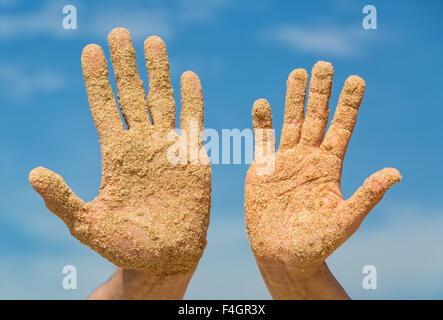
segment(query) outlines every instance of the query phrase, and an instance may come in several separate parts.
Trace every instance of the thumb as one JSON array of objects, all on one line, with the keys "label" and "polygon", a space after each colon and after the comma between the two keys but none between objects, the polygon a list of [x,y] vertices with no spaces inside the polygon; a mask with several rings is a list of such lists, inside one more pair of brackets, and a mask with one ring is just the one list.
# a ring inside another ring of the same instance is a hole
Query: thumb
[{"label": "thumb", "polygon": [[82,208],[84,208],[85,204],[66,184],[62,177],[48,169],[41,167],[37,167],[30,172],[29,177],[30,182],[35,191],[39,193],[44,200],[47,208],[63,220],[70,229],[73,224],[76,216]]},{"label": "thumb", "polygon": [[368,177],[363,184],[349,199],[344,202],[342,209],[345,213],[354,216],[360,223],[367,215],[383,197],[387,190],[396,183],[400,181],[402,177],[398,170],[393,168],[385,168]]}]

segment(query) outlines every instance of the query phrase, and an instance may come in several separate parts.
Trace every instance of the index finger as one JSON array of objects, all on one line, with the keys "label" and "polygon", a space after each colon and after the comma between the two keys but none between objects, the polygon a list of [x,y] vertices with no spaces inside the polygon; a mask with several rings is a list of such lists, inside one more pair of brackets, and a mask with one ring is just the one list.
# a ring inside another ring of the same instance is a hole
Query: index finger
[{"label": "index finger", "polygon": [[107,62],[102,49],[97,44],[88,44],[83,50],[81,58],[82,69],[92,116],[100,138],[102,140],[110,139],[114,136],[122,133],[124,129],[112,90],[109,81]]}]

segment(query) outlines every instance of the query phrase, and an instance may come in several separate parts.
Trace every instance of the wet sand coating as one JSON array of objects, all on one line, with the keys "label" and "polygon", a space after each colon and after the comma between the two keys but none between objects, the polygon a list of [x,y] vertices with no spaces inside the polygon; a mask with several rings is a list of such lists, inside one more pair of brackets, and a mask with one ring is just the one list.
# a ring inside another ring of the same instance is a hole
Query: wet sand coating
[{"label": "wet sand coating", "polygon": [[[387,189],[400,180],[402,175],[394,168],[386,168],[370,176],[351,198],[345,201],[342,196],[340,187],[343,159],[356,121],[358,109],[363,98],[365,87],[365,81],[357,76],[350,76],[345,82],[334,117],[328,131],[324,137],[329,112],[329,100],[332,84],[333,68],[330,63],[319,61],[313,68],[309,88],[309,94],[305,116],[304,107],[308,74],[304,69],[294,70],[288,77],[284,122],[280,147],[275,154],[275,171],[268,175],[257,175],[257,158],[248,170],[245,189],[245,213],[247,229],[252,249],[259,263],[266,264],[278,263],[299,268],[318,266],[355,231],[368,213],[382,198]],[[271,110],[267,101],[259,98],[255,103],[252,112],[254,129],[272,129],[272,119]],[[256,138],[256,146],[266,142]]]},{"label": "wet sand coating", "polygon": [[[149,78],[149,94],[147,103],[142,81],[138,74],[130,34],[124,28],[115,28],[108,37],[113,67],[116,77],[119,104],[128,129],[124,128],[109,81],[107,63],[102,50],[98,45],[90,44],[84,48],[81,61],[91,112],[100,138],[102,158],[102,178],[99,194],[91,203],[85,203],[72,192],[60,176],[47,169],[40,167],[30,173],[29,179],[33,187],[44,199],[47,207],[65,222],[73,236],[99,253],[117,266],[127,269],[149,272],[160,277],[177,273],[186,273],[195,268],[206,246],[206,236],[209,220],[211,184],[211,169],[208,160],[195,164],[171,164],[167,158],[167,150],[175,142],[167,139],[168,132],[175,127],[175,107],[169,73],[169,64],[164,42],[156,35],[145,40],[144,49]],[[186,132],[191,122],[198,122],[200,134],[203,129],[203,99],[200,81],[194,73],[188,71],[183,74],[181,80],[181,95],[182,107],[180,119],[181,129]],[[148,106],[152,121],[148,118]]]}]

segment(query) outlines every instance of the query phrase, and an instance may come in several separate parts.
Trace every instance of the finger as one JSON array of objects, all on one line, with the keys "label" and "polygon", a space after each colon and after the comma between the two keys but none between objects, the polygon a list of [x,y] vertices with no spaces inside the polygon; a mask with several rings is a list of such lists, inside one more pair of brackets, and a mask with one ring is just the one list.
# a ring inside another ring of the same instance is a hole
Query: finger
[{"label": "finger", "polygon": [[153,124],[168,129],[175,128],[175,105],[173,95],[173,90],[171,84],[168,58],[165,44],[161,38],[157,36],[151,36],[145,40],[144,46],[144,50],[149,81],[148,104],[152,119]]},{"label": "finger", "polygon": [[74,223],[79,217],[79,214],[86,204],[80,198],[75,195],[71,189],[67,186],[62,177],[48,169],[41,167],[37,167],[30,172],[29,177],[30,182],[35,191],[39,193],[44,200],[47,208],[63,220],[70,229]]},{"label": "finger", "polygon": [[280,148],[292,148],[298,143],[304,118],[304,108],[306,92],[306,88],[308,75],[304,69],[297,69],[292,71],[288,78],[287,82],[286,103]]},{"label": "finger", "polygon": [[343,89],[341,93],[335,114],[324,140],[322,143],[321,148],[328,151],[333,154],[337,155],[339,158],[343,159],[356,122],[358,110],[364,95],[365,87],[365,83],[363,79],[357,76],[350,76],[345,82]]},{"label": "finger", "polygon": [[192,145],[198,146],[200,148],[203,142],[202,138],[204,114],[204,104],[201,84],[197,75],[191,71],[187,71],[181,75],[181,104],[182,108],[180,118],[180,124],[181,130],[185,132]]},{"label": "finger", "polygon": [[275,150],[275,138],[273,128],[272,119],[272,115],[270,107],[268,101],[265,99],[259,99],[254,102],[252,113],[254,133],[255,139],[255,158],[260,157],[266,157],[273,154]]},{"label": "finger", "polygon": [[396,183],[400,181],[402,177],[398,170],[393,168],[385,168],[370,176],[363,184],[349,199],[345,201],[342,208],[342,212],[357,219],[360,223],[382,198],[387,190]]},{"label": "finger", "polygon": [[319,146],[324,135],[327,124],[329,112],[329,100],[332,86],[333,68],[331,64],[323,61],[319,61],[314,66],[311,73],[311,78],[309,88],[306,116],[303,123],[300,141],[300,144],[312,146]]},{"label": "finger", "polygon": [[137,124],[148,125],[149,121],[147,110],[147,105],[145,93],[143,87],[143,83],[138,74],[135,56],[135,51],[132,45],[132,41],[129,31],[123,28],[115,28],[109,33],[108,38],[117,87],[117,94],[121,110],[124,118],[127,124],[128,129]]},{"label": "finger", "polygon": [[107,62],[102,50],[97,44],[88,44],[83,50],[81,59],[83,74],[87,92],[91,113],[100,138],[103,141],[120,134],[124,129],[111,87],[109,81]]}]

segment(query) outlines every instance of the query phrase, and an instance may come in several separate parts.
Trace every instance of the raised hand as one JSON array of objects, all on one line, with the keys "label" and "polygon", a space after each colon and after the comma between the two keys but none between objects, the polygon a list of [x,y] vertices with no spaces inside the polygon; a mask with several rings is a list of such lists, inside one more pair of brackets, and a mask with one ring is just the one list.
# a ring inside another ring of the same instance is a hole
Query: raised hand
[{"label": "raised hand", "polygon": [[[386,168],[370,176],[358,190],[347,200],[343,199],[340,187],[343,159],[356,121],[358,109],[364,95],[365,81],[357,76],[350,76],[346,81],[340,96],[336,111],[328,132],[324,135],[328,120],[329,109],[328,105],[332,86],[333,68],[330,63],[320,61],[313,68],[309,88],[309,93],[305,116],[304,107],[308,75],[304,69],[294,70],[288,77],[284,122],[280,144],[277,152],[268,147],[261,159],[255,159],[247,173],[245,192],[245,213],[247,229],[251,246],[265,281],[274,298],[290,298],[309,297],[309,288],[305,287],[302,291],[289,288],[284,282],[310,278],[325,267],[324,262],[327,257],[355,232],[365,217],[382,198],[384,194],[390,187],[401,179],[401,175],[396,169]],[[272,119],[270,107],[266,100],[260,99],[255,102],[252,113],[256,140],[256,150],[263,150],[274,141],[272,129]],[[273,171],[262,175],[257,171],[265,164],[273,161]]]},{"label": "raised hand", "polygon": [[[168,159],[168,149],[176,143],[188,144],[188,139],[179,139],[175,131],[175,107],[169,72],[169,65],[165,44],[159,37],[153,36],[146,39],[144,49],[149,78],[149,93],[147,102],[142,82],[137,71],[135,55],[129,31],[117,27],[108,36],[112,62],[116,77],[119,104],[127,127],[125,131],[109,82],[107,64],[103,51],[98,45],[90,44],[84,48],[81,61],[91,112],[100,138],[102,158],[102,178],[99,194],[91,203],[85,203],[75,195],[60,176],[47,169],[40,167],[31,171],[29,179],[33,187],[43,198],[47,207],[65,222],[73,236],[119,267],[151,274],[161,278],[170,275],[193,272],[204,250],[209,219],[211,184],[211,169],[205,152],[200,152],[201,162],[171,163]],[[180,121],[182,132],[188,132],[190,123],[197,123],[200,134],[203,129],[203,97],[199,78],[188,70],[181,76],[181,97],[182,107]]]}]

